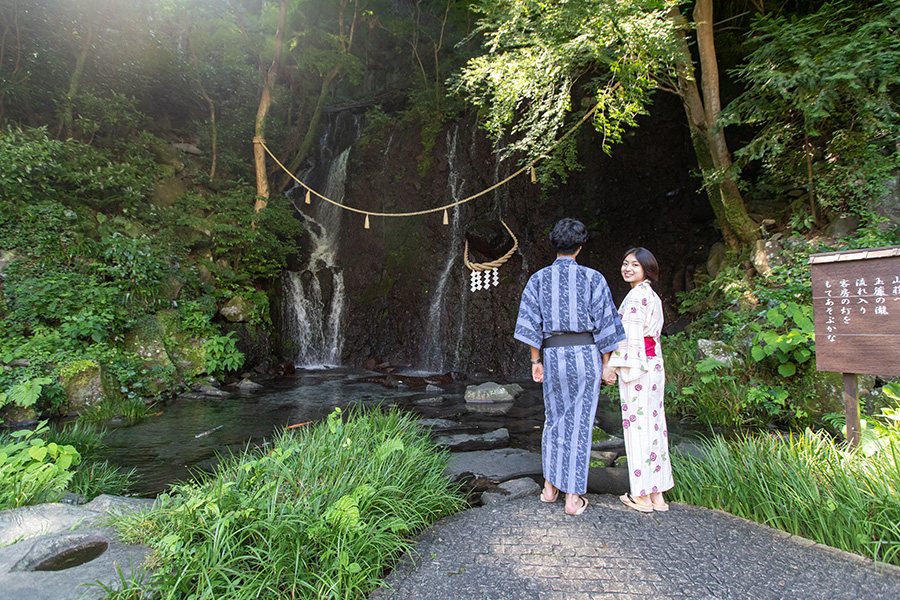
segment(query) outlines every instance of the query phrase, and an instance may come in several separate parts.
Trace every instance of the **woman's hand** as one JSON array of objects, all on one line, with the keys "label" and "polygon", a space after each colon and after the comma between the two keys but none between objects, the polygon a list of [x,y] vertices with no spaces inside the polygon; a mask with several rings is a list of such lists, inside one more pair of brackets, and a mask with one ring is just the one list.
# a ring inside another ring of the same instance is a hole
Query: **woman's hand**
[{"label": "woman's hand", "polygon": [[617,369],[618,368],[614,367],[607,366],[603,368],[602,379],[607,385],[612,385],[616,383],[617,377]]},{"label": "woman's hand", "polygon": [[544,375],[543,364],[539,362],[540,363],[532,364],[532,377],[534,382],[541,383],[543,382]]}]

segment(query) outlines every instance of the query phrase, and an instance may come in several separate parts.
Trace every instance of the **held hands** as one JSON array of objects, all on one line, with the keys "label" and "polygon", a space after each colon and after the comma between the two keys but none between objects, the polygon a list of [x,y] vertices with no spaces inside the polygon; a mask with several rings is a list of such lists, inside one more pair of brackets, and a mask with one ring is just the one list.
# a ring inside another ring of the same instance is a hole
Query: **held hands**
[{"label": "held hands", "polygon": [[602,381],[608,385],[612,385],[616,383],[617,377],[617,367],[604,366],[602,374]]},{"label": "held hands", "polygon": [[532,377],[534,382],[541,383],[543,382],[544,374],[543,363],[537,363],[532,365]]}]

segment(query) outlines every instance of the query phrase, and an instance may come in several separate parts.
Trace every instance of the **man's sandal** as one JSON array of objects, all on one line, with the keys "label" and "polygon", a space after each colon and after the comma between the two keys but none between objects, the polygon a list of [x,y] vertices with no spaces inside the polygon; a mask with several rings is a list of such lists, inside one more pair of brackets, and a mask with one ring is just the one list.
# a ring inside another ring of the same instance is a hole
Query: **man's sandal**
[{"label": "man's sandal", "polygon": [[580,507],[573,512],[566,510],[566,514],[573,516],[577,516],[582,514],[586,509],[588,505],[588,501],[583,497],[579,497],[579,500],[581,500],[582,504]]}]

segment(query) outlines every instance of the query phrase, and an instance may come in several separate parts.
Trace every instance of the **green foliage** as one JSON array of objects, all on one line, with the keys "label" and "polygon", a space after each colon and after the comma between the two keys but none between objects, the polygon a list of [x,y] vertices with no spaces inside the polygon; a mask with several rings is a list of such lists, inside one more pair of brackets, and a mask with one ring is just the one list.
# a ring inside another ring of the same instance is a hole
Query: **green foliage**
[{"label": "green foliage", "polygon": [[213,336],[207,339],[204,345],[206,359],[205,368],[208,373],[220,375],[227,371],[235,371],[243,365],[244,361],[244,355],[237,348],[236,344],[237,340],[234,336],[234,332],[229,332],[225,335]]},{"label": "green foliage", "polygon": [[860,419],[860,451],[869,456],[881,453],[887,459],[893,459],[891,448],[900,448],[900,384],[894,383],[888,383],[883,386],[882,393],[893,402],[893,406],[882,407],[881,412],[868,419]]},{"label": "green foliage", "polygon": [[72,476],[71,467],[80,463],[80,456],[73,446],[44,441],[40,436],[47,433],[46,421],[41,423],[36,430],[22,430],[0,436],[0,510],[33,504],[56,501],[62,496]]},{"label": "green foliage", "polygon": [[250,451],[222,463],[214,474],[200,482],[176,486],[170,495],[160,497],[161,506],[140,515],[122,517],[119,528],[127,540],[152,545],[159,565],[152,583],[162,599],[190,596],[242,598],[361,598],[378,586],[387,568],[409,547],[413,535],[432,522],[461,508],[463,503],[443,473],[448,456],[437,449],[414,420],[395,411],[389,412],[352,413],[346,423],[336,411],[323,423],[282,434],[266,450]]},{"label": "green foliage", "polygon": [[[900,42],[894,32],[900,23],[900,10],[894,0],[863,5],[846,0],[825,3],[818,12],[799,18],[771,12],[756,18],[750,38],[754,47],[745,64],[734,72],[747,88],[724,112],[723,124],[742,123],[760,127],[752,142],[735,154],[749,160],[760,159],[778,181],[813,190],[818,203],[837,212],[865,212],[870,199],[881,194],[892,170],[900,166],[900,156],[894,144],[900,123],[895,96],[900,77]],[[811,223],[810,217],[798,217],[793,226],[802,227]]]},{"label": "green foliage", "polygon": [[[603,133],[603,149],[608,152],[612,144],[620,140],[626,126],[634,126],[636,116],[645,112],[650,96],[658,85],[655,76],[671,75],[678,52],[674,21],[669,16],[670,2],[651,0],[624,0],[610,1],[576,0],[558,3],[536,3],[530,0],[481,0],[472,6],[482,16],[474,35],[483,36],[486,53],[471,60],[453,84],[456,91],[464,91],[470,101],[480,108],[486,129],[497,139],[506,131],[514,141],[505,148],[505,156],[521,151],[530,159],[543,158],[541,180],[545,185],[576,165],[574,140],[570,137],[554,151],[550,151],[570,117],[572,96],[582,96],[579,78],[586,73],[592,75],[584,88],[586,106],[599,101],[600,107],[594,117],[595,126]],[[570,118],[579,119],[584,113],[577,108]]]},{"label": "green foliage", "polygon": [[716,437],[702,444],[703,458],[673,453],[673,468],[678,485],[669,492],[669,499],[721,510],[837,548],[863,555],[876,560],[900,565],[900,497],[900,463],[896,444],[885,448],[881,455],[871,456],[839,447],[826,434],[807,431],[800,435],[785,437],[773,435],[748,436],[731,441]]},{"label": "green foliage", "polygon": [[28,408],[34,406],[40,397],[44,387],[52,383],[53,379],[46,377],[35,377],[21,382],[9,388],[7,392],[0,392],[0,406],[11,403],[22,408]]},{"label": "green foliage", "polygon": [[135,483],[135,468],[125,471],[107,461],[86,460],[76,469],[68,485],[68,491],[77,494],[84,496],[87,500],[91,500],[102,494],[124,496],[130,493]]},{"label": "green foliage", "polygon": [[143,400],[121,396],[104,398],[99,402],[88,407],[79,415],[79,419],[87,423],[95,425],[104,425],[115,419],[120,419],[126,426],[134,425],[146,417],[148,410]]},{"label": "green foliage", "polygon": [[752,359],[760,363],[773,356],[777,361],[777,371],[783,377],[790,377],[796,374],[798,365],[805,363],[814,355],[814,336],[811,306],[791,302],[780,304],[768,310],[765,315],[769,327],[765,328],[759,324],[754,324],[754,328],[757,332],[754,338],[751,353]]},{"label": "green foliage", "polygon": [[120,292],[126,305],[139,300],[144,309],[152,309],[161,304],[161,290],[169,269],[159,251],[148,245],[147,239],[133,239],[120,233],[116,232],[103,240],[101,251],[105,262],[98,264],[98,271],[107,278],[118,282]]},{"label": "green foliage", "polygon": [[229,266],[224,269],[217,269],[220,280],[232,287],[245,285],[254,280],[275,277],[285,268],[288,256],[299,254],[298,242],[302,229],[289,202],[281,196],[271,197],[265,209],[256,214],[253,209],[254,190],[244,185],[231,188],[214,196],[195,193],[184,194],[177,202],[177,219],[173,225],[190,231],[203,232],[206,239],[202,245],[210,249],[214,262],[224,260]]}]

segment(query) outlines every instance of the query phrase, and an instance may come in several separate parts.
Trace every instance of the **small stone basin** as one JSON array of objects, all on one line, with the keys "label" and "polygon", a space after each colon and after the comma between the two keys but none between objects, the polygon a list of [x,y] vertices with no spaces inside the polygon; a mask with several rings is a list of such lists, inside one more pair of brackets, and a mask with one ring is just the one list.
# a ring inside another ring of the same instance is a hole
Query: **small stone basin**
[{"label": "small stone basin", "polygon": [[75,567],[89,562],[97,558],[107,551],[109,545],[106,541],[96,540],[64,550],[54,555],[47,558],[34,567],[31,571],[60,571]]},{"label": "small stone basin", "polygon": [[68,533],[36,539],[28,552],[12,567],[11,572],[51,572],[62,571],[83,565],[96,559],[105,553],[109,548],[110,542],[104,535],[90,534]]}]

